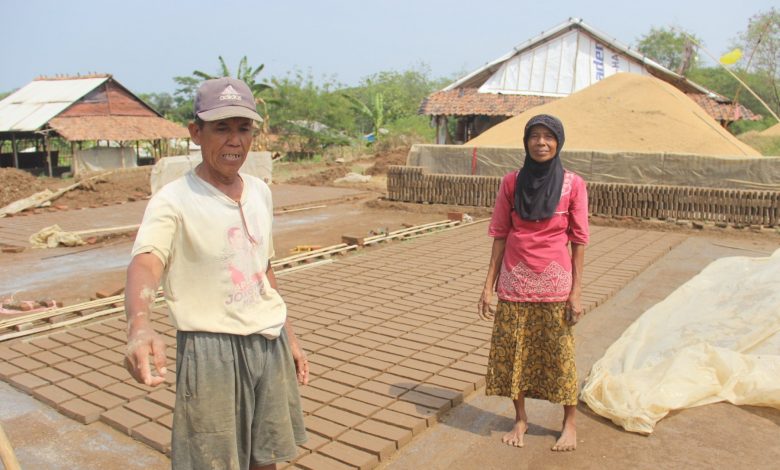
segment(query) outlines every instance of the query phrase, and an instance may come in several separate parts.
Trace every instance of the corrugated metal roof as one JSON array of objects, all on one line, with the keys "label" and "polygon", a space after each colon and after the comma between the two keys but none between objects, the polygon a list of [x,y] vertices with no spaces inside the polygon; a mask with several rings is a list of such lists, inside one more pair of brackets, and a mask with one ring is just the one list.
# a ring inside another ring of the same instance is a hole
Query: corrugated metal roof
[{"label": "corrugated metal roof", "polygon": [[67,80],[60,79],[50,80],[35,80],[7,97],[0,102],[0,132],[31,132],[37,130],[72,104],[109,79],[109,77],[101,77],[97,78],[79,78]]}]

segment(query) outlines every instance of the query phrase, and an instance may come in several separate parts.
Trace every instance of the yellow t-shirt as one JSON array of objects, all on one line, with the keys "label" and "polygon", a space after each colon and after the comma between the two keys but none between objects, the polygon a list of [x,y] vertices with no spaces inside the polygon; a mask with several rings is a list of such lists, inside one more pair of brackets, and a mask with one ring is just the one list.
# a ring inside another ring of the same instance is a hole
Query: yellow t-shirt
[{"label": "yellow t-shirt", "polygon": [[[263,181],[250,175],[241,175],[244,185],[240,205],[191,171],[180,178],[165,185],[149,202],[132,251],[133,256],[142,253],[153,253],[164,263],[163,288],[174,326],[182,331],[200,331],[241,335],[260,334],[269,338],[277,338],[286,319],[286,306],[279,293],[270,286],[265,273],[274,252],[272,237],[273,207],[270,189]],[[247,225],[242,222],[241,208]]]}]

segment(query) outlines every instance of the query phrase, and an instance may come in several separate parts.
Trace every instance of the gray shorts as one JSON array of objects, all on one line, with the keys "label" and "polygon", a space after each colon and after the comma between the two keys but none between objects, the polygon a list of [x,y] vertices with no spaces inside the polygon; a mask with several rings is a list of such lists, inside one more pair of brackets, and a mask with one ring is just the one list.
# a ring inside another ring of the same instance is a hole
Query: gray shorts
[{"label": "gray shorts", "polygon": [[199,332],[177,332],[177,383],[172,438],[172,469],[177,470],[220,469],[246,469],[250,467],[291,460],[297,456],[297,446],[305,442],[306,437],[293,359],[285,331],[278,338],[272,341],[260,335],[241,336]]}]

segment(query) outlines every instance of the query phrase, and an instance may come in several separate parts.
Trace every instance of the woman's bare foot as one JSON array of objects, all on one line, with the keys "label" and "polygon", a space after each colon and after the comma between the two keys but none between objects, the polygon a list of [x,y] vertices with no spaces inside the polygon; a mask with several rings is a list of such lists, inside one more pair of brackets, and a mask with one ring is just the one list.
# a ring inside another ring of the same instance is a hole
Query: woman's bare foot
[{"label": "woman's bare foot", "polygon": [[560,437],[551,450],[554,451],[572,451],[576,449],[577,443],[576,428],[574,425],[564,424],[564,426]]},{"label": "woman's bare foot", "polygon": [[511,431],[502,437],[502,442],[508,445],[516,447],[523,447],[524,445],[523,438],[528,429],[527,421],[517,421]]},{"label": "woman's bare foot", "polygon": [[571,451],[575,450],[577,445],[576,424],[576,405],[564,405],[564,418],[561,435],[556,443],[551,449],[553,451]]}]

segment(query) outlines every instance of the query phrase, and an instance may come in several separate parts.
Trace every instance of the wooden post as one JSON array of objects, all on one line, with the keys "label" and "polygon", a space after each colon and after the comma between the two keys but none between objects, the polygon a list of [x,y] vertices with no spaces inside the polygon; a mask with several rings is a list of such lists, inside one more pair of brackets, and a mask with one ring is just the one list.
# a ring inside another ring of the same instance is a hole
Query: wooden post
[{"label": "wooden post", "polygon": [[17,142],[15,134],[12,134],[12,149],[14,166],[17,170],[19,167],[19,163],[17,146]]},{"label": "wooden post", "polygon": [[446,116],[436,116],[436,144],[448,144],[448,131],[447,127],[448,123],[448,120]]},{"label": "wooden post", "polygon": [[46,157],[48,169],[48,173],[49,177],[53,177],[53,173],[51,157],[51,153],[49,137],[48,133],[44,134],[44,144],[46,151]]},{"label": "wooden post", "polygon": [[75,177],[77,173],[76,147],[76,142],[71,142],[71,162],[70,171],[72,176]]}]

